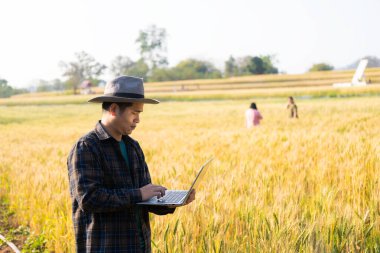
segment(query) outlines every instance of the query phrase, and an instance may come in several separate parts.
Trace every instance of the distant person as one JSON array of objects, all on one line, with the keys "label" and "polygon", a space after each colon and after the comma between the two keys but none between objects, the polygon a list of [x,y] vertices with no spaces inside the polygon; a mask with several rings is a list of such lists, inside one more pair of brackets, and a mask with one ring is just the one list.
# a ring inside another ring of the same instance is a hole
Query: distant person
[{"label": "distant person", "polygon": [[[155,197],[164,197],[166,188],[160,185],[152,184],[150,175],[143,151],[138,142],[130,137],[140,121],[140,115],[143,111],[144,104],[156,104],[160,101],[144,97],[143,79],[129,76],[121,76],[108,83],[105,87],[104,95],[93,98],[88,102],[102,103],[103,114],[93,130],[79,139],[73,147],[67,161],[72,203],[72,215],[75,233],[76,252],[116,253],[125,252],[151,252],[151,235],[149,213],[163,215],[175,212],[175,208],[163,207],[140,207],[136,203]],[[186,204],[192,202],[196,196],[193,190]]]},{"label": "distant person", "polygon": [[251,103],[250,108],[246,110],[245,114],[246,120],[246,127],[248,128],[252,128],[250,127],[256,126],[260,124],[260,122],[263,118],[259,111],[258,111],[257,107],[255,103]]},{"label": "distant person", "polygon": [[287,108],[289,111],[289,117],[292,118],[298,118],[298,110],[297,106],[294,101],[294,98],[291,96],[290,95],[288,102]]}]

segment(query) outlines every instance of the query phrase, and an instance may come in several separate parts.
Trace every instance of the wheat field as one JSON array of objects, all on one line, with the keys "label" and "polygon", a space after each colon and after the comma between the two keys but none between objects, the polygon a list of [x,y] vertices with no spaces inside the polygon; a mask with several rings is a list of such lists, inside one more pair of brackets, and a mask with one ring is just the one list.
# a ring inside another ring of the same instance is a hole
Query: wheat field
[{"label": "wheat field", "polygon": [[[380,174],[380,99],[376,97],[359,98],[312,99],[297,100],[300,116],[298,120],[289,119],[286,109],[286,98],[256,99],[258,107],[264,118],[260,126],[247,130],[244,125],[244,113],[251,101],[247,99],[233,100],[215,100],[191,102],[165,102],[158,105],[145,105],[140,124],[131,136],[138,140],[144,151],[150,169],[153,182],[171,188],[186,188],[203,162],[210,157],[215,157],[197,193],[196,200],[191,205],[178,208],[172,216],[151,216],[152,236],[152,247],[154,252],[380,252],[380,188],[378,179]],[[48,251],[54,252],[74,252],[74,244],[66,162],[66,158],[71,147],[78,138],[93,128],[101,113],[100,105],[84,104],[58,105],[0,106],[0,197],[7,198],[20,223],[27,225],[37,234],[43,234],[47,240]]]}]

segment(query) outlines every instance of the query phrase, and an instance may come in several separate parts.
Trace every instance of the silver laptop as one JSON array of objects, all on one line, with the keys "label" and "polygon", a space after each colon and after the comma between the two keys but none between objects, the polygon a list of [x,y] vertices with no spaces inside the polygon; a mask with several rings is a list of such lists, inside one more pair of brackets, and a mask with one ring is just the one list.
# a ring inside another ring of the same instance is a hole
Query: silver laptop
[{"label": "silver laptop", "polygon": [[205,175],[207,165],[214,159],[212,158],[211,158],[205,162],[201,167],[194,180],[189,190],[166,190],[165,195],[164,197],[158,199],[156,196],[151,198],[151,199],[141,202],[137,203],[139,205],[145,205],[166,206],[174,207],[177,206],[181,206],[185,204],[192,190],[192,189],[196,189],[203,176]]}]

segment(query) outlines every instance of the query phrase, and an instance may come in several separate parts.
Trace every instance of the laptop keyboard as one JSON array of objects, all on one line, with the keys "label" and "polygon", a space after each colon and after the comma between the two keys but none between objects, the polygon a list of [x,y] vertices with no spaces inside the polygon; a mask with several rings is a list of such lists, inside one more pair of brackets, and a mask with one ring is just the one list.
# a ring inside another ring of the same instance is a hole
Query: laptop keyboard
[{"label": "laptop keyboard", "polygon": [[177,191],[171,191],[173,192],[168,192],[165,196],[157,200],[159,202],[163,202],[176,203],[183,199],[186,196],[187,192],[185,191],[181,191],[175,192]]}]

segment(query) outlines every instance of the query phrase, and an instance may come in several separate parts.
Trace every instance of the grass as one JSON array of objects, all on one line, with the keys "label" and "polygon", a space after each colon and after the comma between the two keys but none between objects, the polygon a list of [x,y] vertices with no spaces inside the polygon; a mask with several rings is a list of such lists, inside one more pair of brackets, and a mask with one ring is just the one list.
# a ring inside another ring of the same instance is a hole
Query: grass
[{"label": "grass", "polygon": [[[199,166],[210,156],[216,157],[197,194],[197,200],[189,206],[178,208],[172,216],[152,216],[152,244],[154,252],[376,252],[380,250],[380,189],[378,178],[380,167],[380,137],[377,130],[380,120],[380,100],[376,97],[329,98],[296,101],[299,108],[300,120],[289,120],[286,110],[286,98],[255,98],[264,119],[259,127],[248,130],[244,127],[244,111],[251,101],[247,99],[182,102],[173,101],[145,106],[142,121],[132,136],[139,141],[145,153],[153,181],[169,188],[186,188]],[[49,250],[57,252],[74,252],[74,246],[66,162],[67,155],[74,142],[93,127],[100,116],[100,105],[84,104],[43,106],[31,105],[0,106],[0,142],[2,146],[0,154],[0,194],[10,200],[9,204],[20,224],[30,226],[35,235],[42,235]]]},{"label": "grass", "polygon": [[[8,205],[8,201],[4,199],[0,199],[0,234],[5,237],[7,241],[12,242],[16,247],[24,252],[45,252],[46,248],[45,247],[46,241],[41,240],[43,237],[43,235],[35,235],[30,233],[30,228],[22,225],[18,226],[14,218],[15,212],[10,210]],[[11,248],[2,240],[0,238],[0,252],[12,252]]]}]

